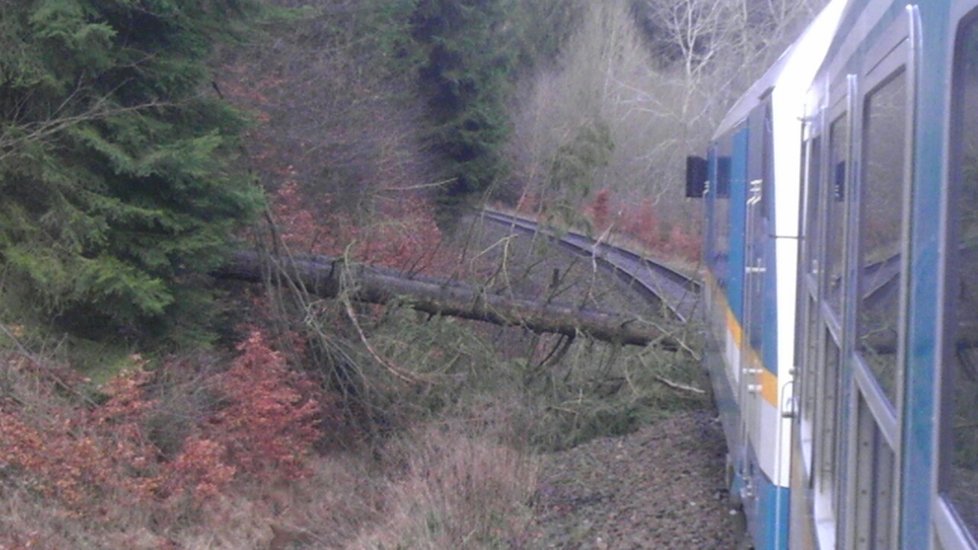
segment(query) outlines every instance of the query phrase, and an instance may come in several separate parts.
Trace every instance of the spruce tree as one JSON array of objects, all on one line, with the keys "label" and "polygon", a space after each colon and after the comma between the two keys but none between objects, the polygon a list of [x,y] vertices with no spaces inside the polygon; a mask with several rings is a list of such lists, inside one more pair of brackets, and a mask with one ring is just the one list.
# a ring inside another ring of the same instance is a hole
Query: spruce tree
[{"label": "spruce tree", "polygon": [[235,229],[260,209],[262,193],[241,171],[235,140],[244,120],[211,90],[206,62],[216,41],[231,36],[231,23],[243,20],[251,6],[232,0],[15,0],[5,2],[0,18],[0,226],[0,265],[8,288],[15,283],[46,316],[78,323],[143,329],[200,317],[209,293],[200,285],[201,276],[220,262]]},{"label": "spruce tree", "polygon": [[427,98],[434,127],[432,138],[434,145],[449,161],[448,176],[454,180],[448,192],[453,195],[482,191],[503,171],[500,149],[508,135],[509,125],[505,110],[505,102],[510,82],[510,75],[519,54],[513,42],[515,35],[508,19],[514,0],[418,0],[412,19],[413,32],[424,58],[420,71],[420,82]]}]

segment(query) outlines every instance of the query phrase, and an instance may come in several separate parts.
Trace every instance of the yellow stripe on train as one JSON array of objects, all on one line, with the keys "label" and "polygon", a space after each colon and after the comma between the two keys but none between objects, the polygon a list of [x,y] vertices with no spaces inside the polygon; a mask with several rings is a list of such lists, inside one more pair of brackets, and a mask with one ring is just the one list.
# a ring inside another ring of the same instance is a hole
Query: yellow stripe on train
[{"label": "yellow stripe on train", "polygon": [[[760,393],[764,400],[777,408],[779,403],[778,396],[778,376],[765,367],[762,359],[753,348],[748,346],[746,360],[747,366],[752,369],[756,368],[759,372],[751,383],[760,384],[761,388]],[[721,290],[716,286],[712,276],[708,276],[709,282],[718,296],[725,312],[727,331],[738,349],[744,349],[743,329],[732,310],[729,306]]]}]

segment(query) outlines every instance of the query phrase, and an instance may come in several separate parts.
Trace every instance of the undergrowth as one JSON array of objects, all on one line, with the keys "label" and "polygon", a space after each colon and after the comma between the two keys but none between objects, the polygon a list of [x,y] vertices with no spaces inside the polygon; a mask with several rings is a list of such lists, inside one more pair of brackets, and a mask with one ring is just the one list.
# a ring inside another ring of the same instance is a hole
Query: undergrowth
[{"label": "undergrowth", "polygon": [[[489,292],[541,299],[570,299],[590,307],[603,299],[594,282],[602,276],[583,258],[574,269],[551,269],[552,242],[540,240],[518,253],[512,239],[479,241],[459,222],[455,236],[436,223],[433,197],[446,182],[432,181],[428,149],[396,82],[371,74],[360,59],[345,58],[334,48],[278,43],[261,51],[284,56],[233,59],[212,86],[222,98],[250,110],[256,123],[245,138],[247,158],[268,191],[267,225],[255,229],[246,244],[276,255],[263,286],[249,289],[228,285],[216,311],[187,309],[201,316],[227,311],[227,325],[183,348],[154,348],[150,337],[126,329],[91,331],[93,340],[62,336],[51,320],[26,318],[32,296],[0,269],[0,471],[0,548],[472,548],[509,546],[528,526],[541,455],[603,436],[624,434],[677,411],[708,406],[704,375],[690,352],[620,346],[493,325],[419,314],[407,302],[375,307],[353,301],[357,281],[347,281],[339,299],[325,301],[288,276],[289,257],[318,254],[465,281]],[[695,239],[656,220],[652,206],[598,192],[585,218],[596,236],[615,228],[650,247],[681,256],[695,255]],[[336,28],[335,41],[371,50],[353,26]],[[311,114],[289,102],[305,93],[326,104]],[[346,9],[322,17],[360,17],[373,12]],[[404,23],[396,14],[377,13],[395,26]],[[315,35],[316,18],[302,32]],[[98,323],[86,318],[77,322],[99,329]]]}]

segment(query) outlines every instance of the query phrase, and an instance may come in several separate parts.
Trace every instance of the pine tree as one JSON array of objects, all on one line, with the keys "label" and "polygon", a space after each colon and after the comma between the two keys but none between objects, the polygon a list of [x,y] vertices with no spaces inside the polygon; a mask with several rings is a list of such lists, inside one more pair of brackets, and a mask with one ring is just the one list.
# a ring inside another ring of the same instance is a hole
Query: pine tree
[{"label": "pine tree", "polygon": [[261,206],[261,193],[238,166],[236,138],[244,120],[211,90],[206,62],[216,41],[232,37],[232,23],[246,20],[253,6],[237,0],[5,0],[0,17],[0,162],[0,266],[8,282],[17,281],[37,310],[63,320],[131,327],[177,319],[192,304],[206,304],[208,293],[200,288],[200,276],[218,264],[235,228],[255,214]]},{"label": "pine tree", "polygon": [[504,107],[510,76],[519,52],[512,42],[515,36],[507,15],[514,4],[512,0],[419,0],[412,18],[413,31],[424,57],[420,72],[421,85],[426,94],[435,130],[432,137],[436,148],[451,162],[448,175],[455,181],[449,190],[452,195],[481,191],[490,185],[503,169],[502,160],[499,150],[508,135],[509,126]]}]

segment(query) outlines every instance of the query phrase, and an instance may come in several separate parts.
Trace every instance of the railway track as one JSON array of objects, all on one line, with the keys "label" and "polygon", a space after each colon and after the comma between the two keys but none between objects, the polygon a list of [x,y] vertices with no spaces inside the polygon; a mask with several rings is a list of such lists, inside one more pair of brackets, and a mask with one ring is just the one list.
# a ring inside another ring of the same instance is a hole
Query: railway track
[{"label": "railway track", "polygon": [[527,233],[541,232],[578,254],[594,259],[598,265],[612,272],[628,285],[663,305],[681,322],[685,323],[693,317],[697,310],[700,287],[700,282],[658,261],[643,257],[629,250],[607,243],[595,241],[581,233],[569,232],[558,234],[541,229],[535,221],[505,213],[483,209],[481,213],[483,219]]}]

